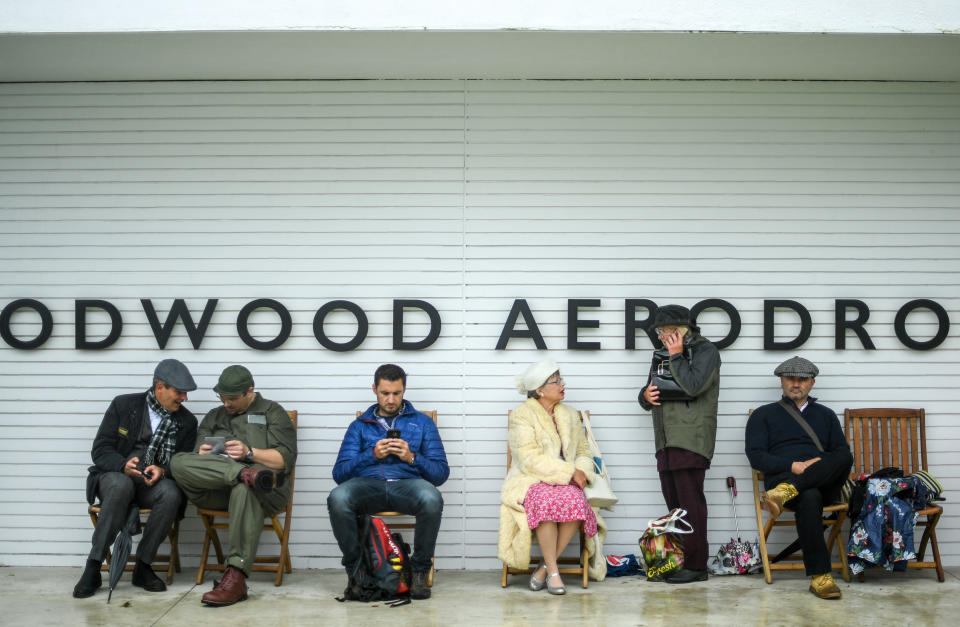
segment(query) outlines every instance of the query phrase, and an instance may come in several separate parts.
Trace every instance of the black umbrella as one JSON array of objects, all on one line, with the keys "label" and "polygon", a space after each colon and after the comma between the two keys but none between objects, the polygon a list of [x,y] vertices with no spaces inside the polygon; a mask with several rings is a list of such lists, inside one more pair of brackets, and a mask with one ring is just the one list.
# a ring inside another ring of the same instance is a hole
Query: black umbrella
[{"label": "black umbrella", "polygon": [[109,569],[109,582],[108,605],[111,599],[112,593],[123,573],[132,547],[132,536],[139,533],[139,509],[136,503],[133,503],[124,524],[121,528],[112,547],[112,557]]}]

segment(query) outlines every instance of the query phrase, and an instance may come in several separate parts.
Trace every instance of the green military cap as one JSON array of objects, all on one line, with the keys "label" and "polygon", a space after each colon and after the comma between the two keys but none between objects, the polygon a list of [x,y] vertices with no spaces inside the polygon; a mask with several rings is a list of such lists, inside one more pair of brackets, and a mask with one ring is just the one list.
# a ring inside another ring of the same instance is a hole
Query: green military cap
[{"label": "green military cap", "polygon": [[224,369],[220,376],[217,384],[213,389],[217,394],[230,396],[243,394],[255,384],[252,375],[248,369],[241,365],[231,365]]}]

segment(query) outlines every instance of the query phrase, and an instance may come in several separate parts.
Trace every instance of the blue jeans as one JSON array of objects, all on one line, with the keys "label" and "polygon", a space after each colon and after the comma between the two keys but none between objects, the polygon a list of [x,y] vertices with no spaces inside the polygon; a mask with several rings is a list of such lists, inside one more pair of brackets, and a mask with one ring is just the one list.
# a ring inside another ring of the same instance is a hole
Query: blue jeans
[{"label": "blue jeans", "polygon": [[443,499],[437,488],[424,479],[405,479],[393,481],[363,477],[355,477],[337,486],[327,498],[328,511],[333,531],[343,555],[342,562],[349,572],[351,568],[362,556],[357,517],[382,511],[396,511],[416,517],[413,552],[411,556],[412,571],[424,572],[430,569],[442,517]]}]

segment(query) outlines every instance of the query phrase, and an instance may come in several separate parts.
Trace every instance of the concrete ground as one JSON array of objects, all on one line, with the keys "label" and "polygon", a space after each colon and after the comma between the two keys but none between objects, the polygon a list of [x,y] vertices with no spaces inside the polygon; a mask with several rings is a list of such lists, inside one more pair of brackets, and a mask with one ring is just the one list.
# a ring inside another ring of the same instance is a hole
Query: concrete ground
[{"label": "concrete ground", "polygon": [[535,627],[549,625],[663,625],[673,627],[693,625],[866,625],[887,624],[936,626],[960,621],[960,569],[949,569],[945,583],[938,583],[932,570],[903,573],[868,572],[865,583],[838,581],[844,595],[840,601],[821,601],[807,591],[808,580],[800,574],[775,572],[773,585],[766,585],[760,575],[713,577],[707,582],[684,585],[649,583],[639,577],[612,578],[584,589],[567,580],[568,594],[558,597],[526,589],[526,577],[513,576],[507,589],[500,588],[500,571],[437,571],[432,599],[394,608],[378,603],[337,602],[346,581],[342,572],[330,570],[296,570],[275,588],[270,574],[255,573],[248,581],[250,599],[227,608],[202,607],[199,597],[212,586],[212,575],[200,586],[194,586],[191,568],[179,574],[165,593],[149,593],[130,585],[130,573],[125,573],[108,606],[105,587],[89,599],[72,599],[71,591],[81,572],[80,568],[1,567],[0,576],[0,625],[132,625],[137,627],[194,625],[363,625],[517,625]]}]

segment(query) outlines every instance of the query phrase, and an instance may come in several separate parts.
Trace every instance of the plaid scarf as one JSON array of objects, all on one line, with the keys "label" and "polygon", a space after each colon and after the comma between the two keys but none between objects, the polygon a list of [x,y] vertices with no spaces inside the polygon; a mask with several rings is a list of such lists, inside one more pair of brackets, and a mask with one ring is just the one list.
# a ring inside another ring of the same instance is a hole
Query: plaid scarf
[{"label": "plaid scarf", "polygon": [[179,426],[179,421],[173,417],[171,412],[165,409],[156,398],[152,389],[147,392],[146,400],[148,407],[161,417],[161,421],[153,435],[141,463],[142,468],[152,465],[166,466],[169,462],[176,449],[176,438]]}]

